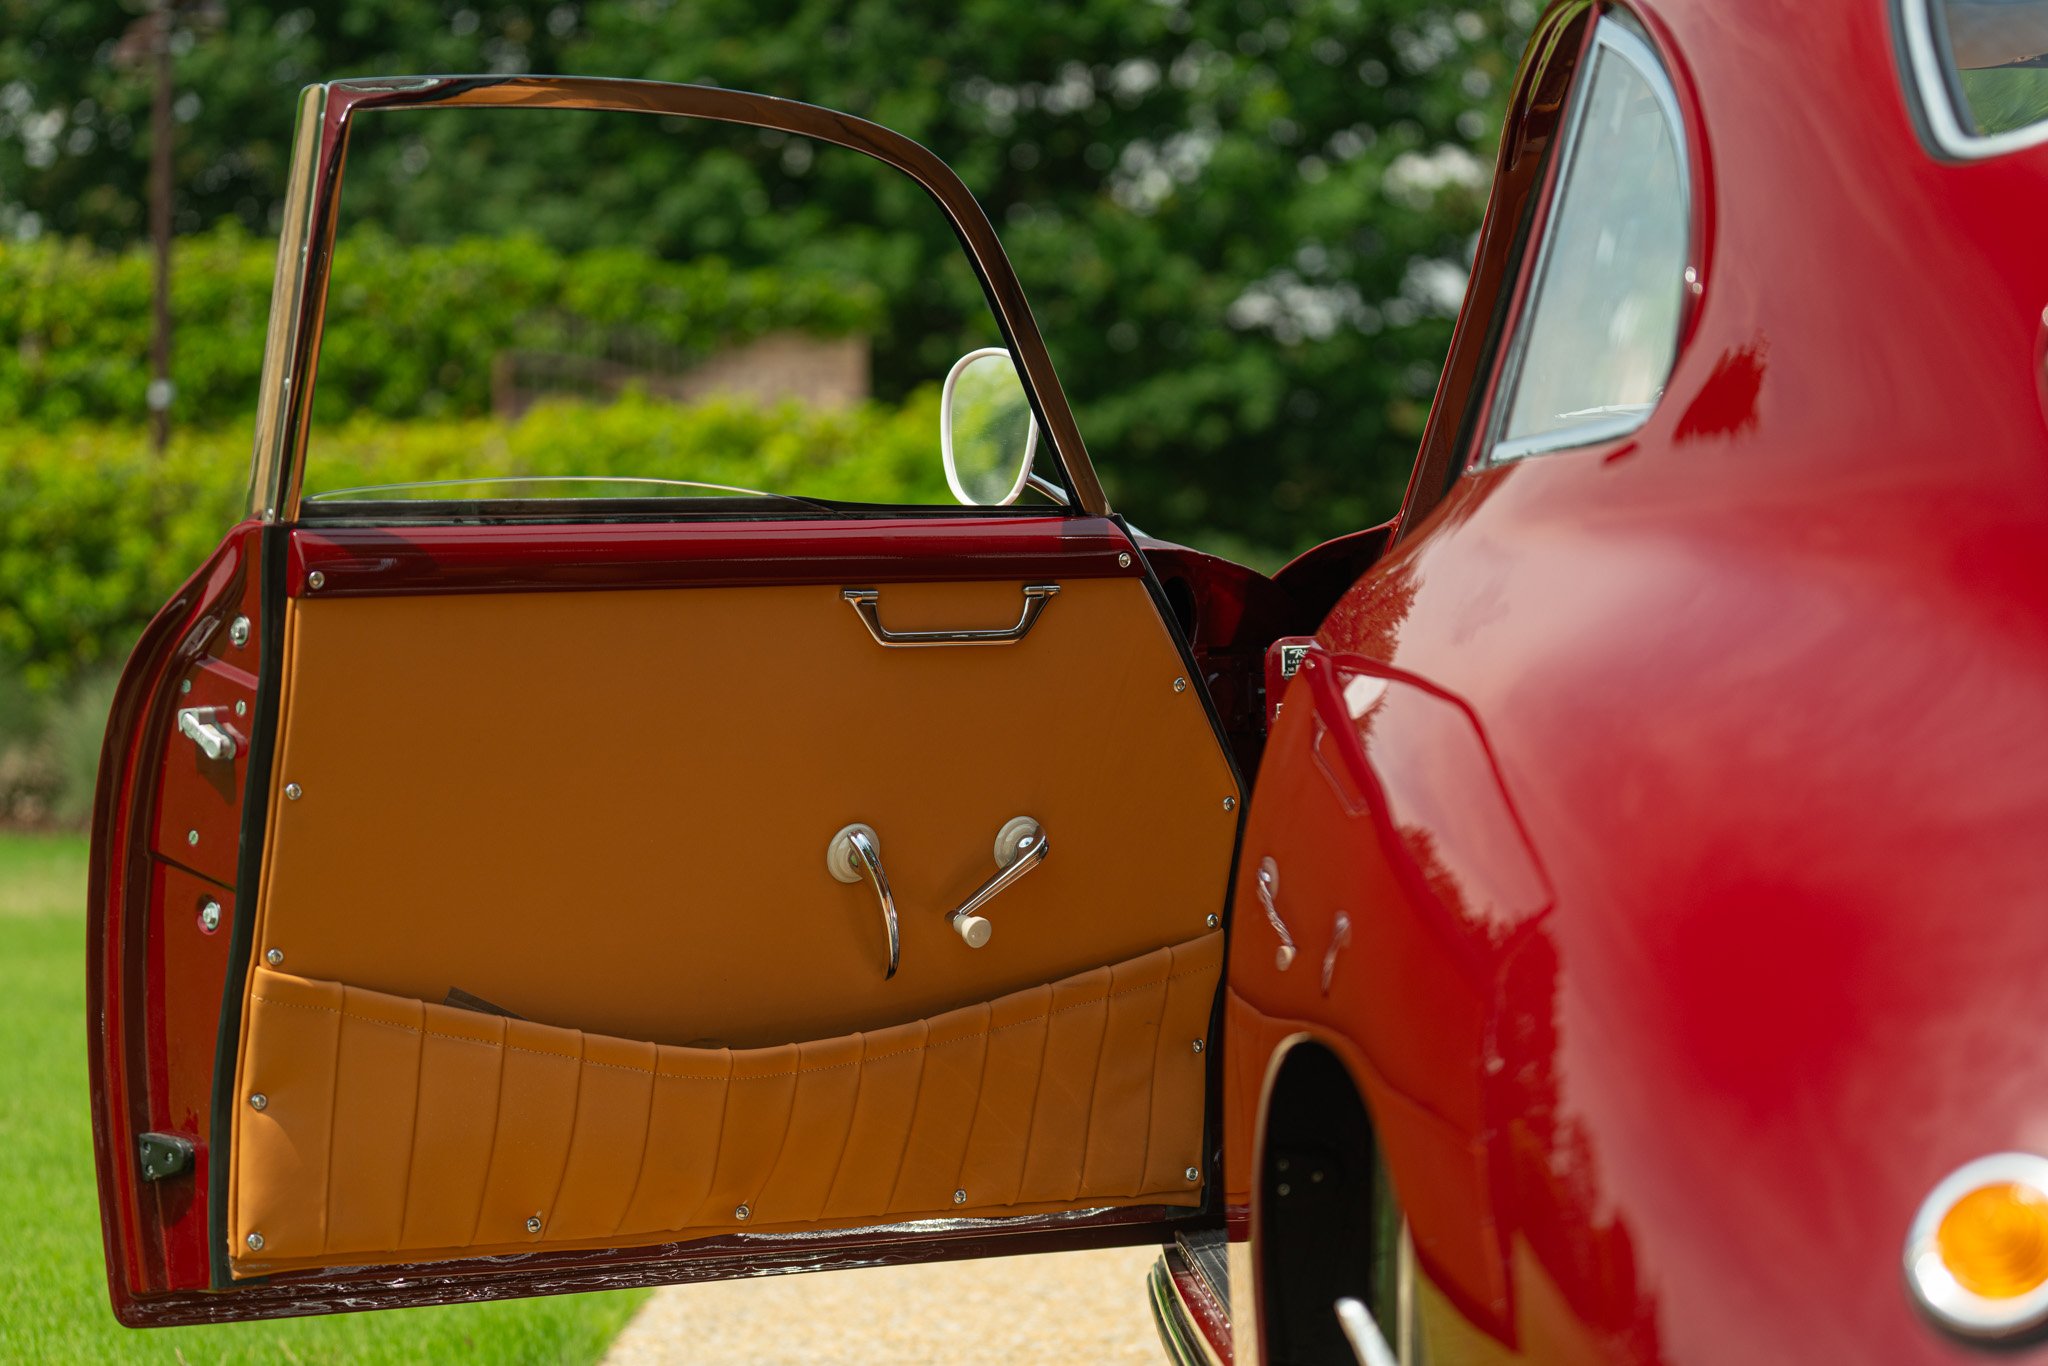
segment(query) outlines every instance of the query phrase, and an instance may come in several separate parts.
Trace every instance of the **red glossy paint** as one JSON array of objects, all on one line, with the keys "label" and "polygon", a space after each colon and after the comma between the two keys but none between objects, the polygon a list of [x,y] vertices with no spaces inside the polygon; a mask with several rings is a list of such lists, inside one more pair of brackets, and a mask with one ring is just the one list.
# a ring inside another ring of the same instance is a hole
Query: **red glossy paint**
[{"label": "red glossy paint", "polygon": [[1135,560],[1119,563],[1134,547],[1110,519],[1053,515],[923,515],[871,519],[661,523],[556,523],[536,525],[393,525],[370,528],[304,526],[293,534],[287,592],[305,594],[309,572],[323,573],[322,596],[529,591],[606,587],[738,586],[794,582],[885,582],[925,579],[1134,576],[1142,572]]},{"label": "red glossy paint", "polygon": [[[1963,1161],[1999,1150],[2048,1151],[2048,1069],[2034,1025],[2048,954],[2048,446],[2042,375],[2048,147],[1963,166],[1930,157],[1911,127],[1885,4],[1792,11],[1750,0],[1659,0],[1636,8],[1672,75],[1693,160],[1700,287],[1663,401],[1629,439],[1476,468],[1497,328],[1523,306],[1515,253],[1486,240],[1396,544],[1320,627],[1321,658],[1291,685],[1251,805],[1237,888],[1226,1035],[1226,1184],[1234,1203],[1251,1200],[1258,1085],[1292,1039],[1327,1043],[1359,1082],[1460,1359],[1587,1363],[1958,1362],[1983,1359],[1914,1312],[1899,1263],[1914,1208]],[[1521,215],[1543,175],[1513,172],[1523,131],[1511,124],[1487,236]],[[1279,972],[1253,878],[1270,853],[1299,958]],[[1442,709],[1398,714],[1399,692],[1357,679],[1405,680]],[[1327,996],[1319,973],[1342,910],[1350,925]],[[2006,1359],[2048,1360],[2038,1343]]]},{"label": "red glossy paint", "polygon": [[[206,1163],[203,1148],[193,1174],[167,1183],[141,1183],[135,1149],[138,1135],[159,1124],[204,1141],[202,1094],[209,1088],[221,982],[203,960],[226,949],[192,942],[204,937],[184,905],[202,881],[150,853],[160,793],[185,790],[165,772],[179,758],[171,729],[182,677],[197,676],[224,688],[222,656],[254,657],[261,640],[255,568],[260,527],[240,525],[146,627],[118,685],[99,772],[88,895],[87,1021],[91,1112],[110,1298],[123,1322],[137,1322],[144,1298],[175,1286],[204,1285]],[[238,613],[250,615],[255,630],[244,648],[230,644],[227,623]],[[230,933],[231,915],[216,937]]]}]

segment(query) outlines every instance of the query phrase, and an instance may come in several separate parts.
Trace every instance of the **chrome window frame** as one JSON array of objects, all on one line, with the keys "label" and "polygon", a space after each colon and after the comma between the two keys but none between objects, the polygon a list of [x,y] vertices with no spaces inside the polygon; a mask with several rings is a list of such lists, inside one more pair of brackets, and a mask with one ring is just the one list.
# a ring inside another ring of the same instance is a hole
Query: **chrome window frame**
[{"label": "chrome window frame", "polygon": [[1662,399],[1662,393],[1639,413],[1606,415],[1540,434],[1511,439],[1504,436],[1519,383],[1531,326],[1539,311],[1554,243],[1558,210],[1571,181],[1581,143],[1581,127],[1601,58],[1610,53],[1634,68],[1650,88],[1666,120],[1678,164],[1679,183],[1683,188],[1682,216],[1685,223],[1684,267],[1671,284],[1682,300],[1675,336],[1684,337],[1687,272],[1697,268],[1693,258],[1698,242],[1691,165],[1682,114],[1669,77],[1653,46],[1631,23],[1612,11],[1599,17],[1584,64],[1584,79],[1575,82],[1566,130],[1560,146],[1560,166],[1545,210],[1543,235],[1531,273],[1528,295],[1520,310],[1492,402],[1481,468],[1540,454],[1592,445],[1627,435],[1645,424]]},{"label": "chrome window frame", "polygon": [[1909,76],[1909,92],[1920,116],[1916,121],[1931,140],[1937,153],[1959,161],[1983,160],[2048,143],[2048,117],[2021,128],[1994,134],[1979,134],[1963,124],[1959,103],[1964,99],[1957,83],[1951,79],[1952,65],[1945,57],[1947,47],[1945,26],[1938,31],[1930,0],[1898,0],[1898,23],[1905,59],[1902,65]]}]

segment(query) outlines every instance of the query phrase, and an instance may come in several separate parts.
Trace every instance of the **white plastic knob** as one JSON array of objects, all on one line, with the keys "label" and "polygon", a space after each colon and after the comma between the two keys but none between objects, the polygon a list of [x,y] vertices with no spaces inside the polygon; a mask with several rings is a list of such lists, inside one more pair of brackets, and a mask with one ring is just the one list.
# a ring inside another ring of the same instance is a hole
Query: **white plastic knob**
[{"label": "white plastic knob", "polygon": [[953,926],[968,946],[977,949],[986,945],[991,937],[992,925],[989,920],[978,915],[969,914],[953,921]]}]

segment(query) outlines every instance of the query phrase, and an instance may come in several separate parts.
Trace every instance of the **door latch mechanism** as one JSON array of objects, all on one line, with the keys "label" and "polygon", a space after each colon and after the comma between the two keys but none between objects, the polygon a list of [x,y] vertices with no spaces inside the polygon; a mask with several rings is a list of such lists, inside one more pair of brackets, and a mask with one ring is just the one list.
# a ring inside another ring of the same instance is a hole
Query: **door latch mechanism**
[{"label": "door latch mechanism", "polygon": [[185,1171],[190,1167],[195,1151],[194,1140],[178,1135],[148,1132],[138,1137],[138,1153],[143,1181],[148,1182],[160,1181]]},{"label": "door latch mechanism", "polygon": [[223,719],[226,709],[217,707],[181,708],[177,713],[177,726],[179,733],[192,741],[204,757],[212,761],[232,760],[238,752],[238,739]]}]

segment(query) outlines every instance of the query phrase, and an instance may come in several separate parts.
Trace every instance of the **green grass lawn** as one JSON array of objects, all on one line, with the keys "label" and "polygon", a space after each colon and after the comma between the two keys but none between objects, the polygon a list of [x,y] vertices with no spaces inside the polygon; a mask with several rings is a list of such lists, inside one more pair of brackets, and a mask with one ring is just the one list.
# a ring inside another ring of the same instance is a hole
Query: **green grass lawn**
[{"label": "green grass lawn", "polygon": [[413,1362],[468,1356],[495,1362],[589,1362],[597,1359],[645,1294],[625,1292],[211,1327],[138,1331],[119,1327],[108,1308],[91,1153],[84,1018],[85,841],[78,838],[0,834],[0,1361],[329,1362]]}]

